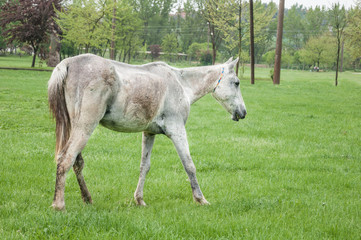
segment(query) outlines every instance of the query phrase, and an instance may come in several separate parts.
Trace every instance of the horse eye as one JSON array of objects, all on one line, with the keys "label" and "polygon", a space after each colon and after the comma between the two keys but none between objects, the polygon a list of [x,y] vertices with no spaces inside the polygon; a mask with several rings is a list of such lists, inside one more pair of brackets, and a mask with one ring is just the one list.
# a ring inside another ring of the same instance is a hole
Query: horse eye
[{"label": "horse eye", "polygon": [[236,82],[234,83],[236,87],[238,87],[240,83],[241,82]]}]

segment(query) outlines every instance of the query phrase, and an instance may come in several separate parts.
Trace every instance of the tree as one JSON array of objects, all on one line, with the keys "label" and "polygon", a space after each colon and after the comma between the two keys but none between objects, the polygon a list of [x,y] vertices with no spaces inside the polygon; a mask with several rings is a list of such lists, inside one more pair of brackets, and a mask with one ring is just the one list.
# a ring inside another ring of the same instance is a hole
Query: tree
[{"label": "tree", "polygon": [[130,4],[130,2],[126,0],[117,0],[117,11],[115,25],[116,23],[115,34],[116,42],[115,47],[117,52],[119,52],[119,60],[123,59],[124,63],[128,58],[128,64],[130,61],[131,55],[135,55],[138,50],[142,44],[141,33],[142,35],[142,21],[139,17],[139,15]]},{"label": "tree", "polygon": [[110,59],[115,60],[115,36],[116,20],[116,8],[117,10],[116,4],[116,0],[114,0],[113,6],[113,10],[112,25],[112,36],[111,40],[110,55]]},{"label": "tree", "polygon": [[217,17],[216,17],[214,13],[219,9],[218,5],[218,1],[214,0],[208,0],[206,1],[199,1],[198,3],[198,7],[202,10],[202,14],[207,23],[208,27],[208,37],[210,38],[212,45],[212,64],[215,64],[216,59],[217,55],[217,51],[220,46],[222,42],[222,33],[216,26]]},{"label": "tree", "polygon": [[302,48],[305,42],[305,36],[304,17],[306,13],[306,11],[303,7],[303,5],[294,4],[290,9],[289,9],[285,15],[284,20],[284,31],[285,45],[289,48],[290,48],[294,51],[295,51]]},{"label": "tree", "polygon": [[284,0],[280,0],[279,5],[278,19],[277,36],[276,44],[275,59],[274,69],[273,82],[275,84],[280,84],[280,73],[281,67],[282,47],[283,28],[284,10]]},{"label": "tree", "polygon": [[334,63],[335,55],[336,55],[334,50],[336,47],[335,38],[328,33],[325,33],[324,35],[316,37],[311,37],[306,44],[304,49],[300,50],[300,61],[305,64],[310,65],[321,67],[321,65],[326,66],[330,66]]},{"label": "tree", "polygon": [[361,4],[361,0],[357,1],[355,9],[351,9],[348,15],[348,25],[346,29],[345,28],[346,44],[347,48],[351,50],[348,52],[350,53],[352,60],[354,63],[354,68],[355,68],[360,64],[361,54]]},{"label": "tree", "polygon": [[51,0],[47,1],[39,0],[19,0],[17,1],[8,1],[1,7],[0,18],[0,25],[4,30],[3,35],[9,43],[18,42],[30,44],[32,46],[34,54],[31,67],[35,67],[35,60],[41,45],[49,40],[49,36],[53,31],[57,31],[56,24],[53,19],[56,14],[55,9],[60,10],[60,0]]},{"label": "tree", "polygon": [[[206,12],[209,25],[210,32],[212,37],[214,37],[214,32],[216,29],[220,38],[219,45],[223,40],[225,43],[227,48],[232,52],[236,49],[239,57],[239,61],[236,67],[236,73],[238,76],[239,63],[243,61],[242,57],[242,41],[244,33],[244,30],[242,26],[242,10],[243,12],[242,0],[209,0],[206,6]],[[212,43],[214,46],[213,41],[212,39]]]},{"label": "tree", "polygon": [[338,84],[338,80],[339,64],[340,56],[341,44],[344,33],[344,30],[346,26],[347,22],[346,11],[343,5],[342,8],[339,3],[335,3],[337,4],[333,4],[331,9],[329,13],[330,15],[330,23],[332,27],[333,31],[336,36],[337,42],[337,50],[336,67],[335,86],[339,85]]},{"label": "tree", "polygon": [[316,37],[321,35],[327,31],[328,29],[328,21],[325,6],[321,7],[317,6],[313,9],[311,6],[307,11],[303,21],[305,33],[304,38],[306,42],[310,37]]},{"label": "tree", "polygon": [[3,51],[5,55],[6,43],[6,42],[2,34],[2,30],[0,27],[0,52]]},{"label": "tree", "polygon": [[[218,30],[222,32],[224,44],[232,52],[236,52],[240,59],[240,63],[245,62],[249,56],[249,51],[242,50],[250,47],[250,34],[245,34],[250,31],[250,25],[248,19],[250,19],[248,8],[246,3],[243,3],[239,0],[210,0],[218,3],[217,8],[212,13],[215,24]],[[267,45],[267,41],[270,41],[272,37],[267,33],[276,10],[274,3],[266,5],[259,1],[254,2],[254,22],[256,23],[254,26],[254,38],[255,50],[262,45]],[[262,48],[265,50],[268,48],[264,47]]]},{"label": "tree", "polygon": [[188,48],[193,44],[191,43],[200,42],[207,42],[208,27],[201,13],[203,13],[199,9],[195,8],[196,4],[196,0],[188,0],[184,3],[183,8],[185,15],[184,19],[181,18],[180,29],[180,36],[179,36],[181,47],[183,52],[187,52]]},{"label": "tree", "polygon": [[73,43],[80,48],[84,47],[86,54],[91,47],[100,49],[102,45],[106,45],[111,39],[111,17],[106,17],[112,15],[113,5],[109,0],[84,0],[80,2],[74,1],[74,3],[68,6],[62,11],[58,11],[59,18],[57,21],[63,32],[63,38],[68,41]]},{"label": "tree", "polygon": [[207,43],[201,43],[193,42],[189,47],[187,52],[189,57],[190,57],[190,62],[193,59],[197,59],[195,60],[199,61],[203,52],[207,51]]},{"label": "tree", "polygon": [[146,43],[148,45],[159,44],[159,40],[163,38],[163,36],[167,33],[166,29],[169,18],[169,14],[176,0],[131,0],[131,4],[135,10],[138,14],[143,23],[143,32],[142,36],[143,42],[143,47]]},{"label": "tree", "polygon": [[172,55],[177,53],[178,51],[178,41],[176,36],[173,32],[172,34],[168,34],[163,38],[162,43],[162,49],[164,53],[166,53],[169,58],[170,62],[172,59]]}]

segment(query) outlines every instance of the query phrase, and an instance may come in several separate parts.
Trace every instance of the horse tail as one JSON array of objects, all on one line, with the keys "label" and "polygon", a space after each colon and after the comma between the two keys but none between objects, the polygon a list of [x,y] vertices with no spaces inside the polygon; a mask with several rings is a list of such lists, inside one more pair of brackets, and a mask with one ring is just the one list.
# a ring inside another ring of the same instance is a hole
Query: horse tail
[{"label": "horse tail", "polygon": [[49,107],[53,117],[56,122],[56,140],[55,159],[57,159],[59,152],[63,149],[67,142],[70,136],[71,124],[65,98],[64,85],[65,87],[65,80],[67,76],[68,70],[68,59],[65,59],[56,66],[53,71],[50,79],[48,83],[48,99]]}]

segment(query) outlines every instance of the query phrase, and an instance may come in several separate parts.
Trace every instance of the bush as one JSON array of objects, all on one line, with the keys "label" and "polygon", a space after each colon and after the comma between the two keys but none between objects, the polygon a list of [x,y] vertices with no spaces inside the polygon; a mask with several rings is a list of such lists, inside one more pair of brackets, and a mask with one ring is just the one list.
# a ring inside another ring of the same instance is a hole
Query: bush
[{"label": "bush", "polygon": [[205,50],[207,51],[202,51],[200,59],[201,64],[204,65],[212,65],[212,53],[211,55],[210,51],[209,51]]},{"label": "bush", "polygon": [[207,48],[208,44],[206,43],[197,43],[195,42],[190,45],[187,52],[190,57],[195,60],[200,61],[201,56],[203,51],[207,51]]},{"label": "bush", "polygon": [[150,49],[152,60],[157,59],[160,55],[161,49],[160,45],[150,45],[149,49],[150,47]]}]

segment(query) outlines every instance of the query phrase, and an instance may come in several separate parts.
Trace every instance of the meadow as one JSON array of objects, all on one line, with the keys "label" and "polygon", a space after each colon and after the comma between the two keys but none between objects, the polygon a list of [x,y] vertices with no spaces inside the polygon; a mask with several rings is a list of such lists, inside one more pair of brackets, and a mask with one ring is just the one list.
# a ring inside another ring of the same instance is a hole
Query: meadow
[{"label": "meadow", "polygon": [[[256,85],[251,85],[248,80],[241,80],[241,87],[248,113],[247,117],[239,122],[233,122],[230,116],[209,94],[194,104],[187,124],[188,138],[200,185],[205,196],[211,205],[201,206],[193,202],[190,185],[171,141],[164,136],[157,136],[152,154],[152,166],[145,183],[144,196],[147,207],[137,207],[132,199],[138,180],[141,149],[141,133],[116,133],[98,125],[83,153],[85,163],[84,176],[93,198],[93,205],[86,205],[82,202],[78,185],[73,171],[68,173],[65,192],[66,212],[56,212],[51,207],[55,183],[56,165],[54,159],[55,137],[55,124],[50,116],[47,103],[47,83],[51,72],[0,70],[0,239],[361,239],[361,75],[350,72],[340,73],[340,86],[334,87],[334,72],[318,73],[300,71],[282,70],[281,85],[275,87],[270,80],[256,80]],[[263,79],[268,77],[269,69],[256,69],[256,76]],[[0,57],[0,66],[6,66],[8,62]]]}]

